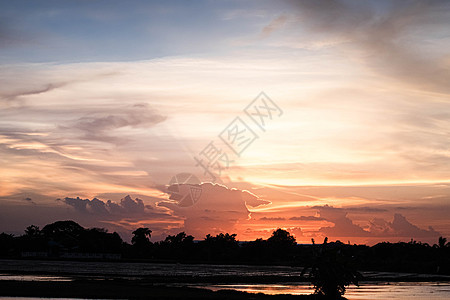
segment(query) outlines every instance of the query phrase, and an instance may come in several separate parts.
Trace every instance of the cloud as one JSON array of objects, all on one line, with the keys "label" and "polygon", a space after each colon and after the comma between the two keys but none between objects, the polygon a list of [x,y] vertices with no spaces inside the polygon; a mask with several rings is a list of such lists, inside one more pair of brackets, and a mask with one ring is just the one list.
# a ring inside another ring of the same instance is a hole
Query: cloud
[{"label": "cloud", "polygon": [[328,236],[363,237],[371,235],[366,231],[358,225],[354,224],[351,219],[347,218],[347,213],[341,209],[332,207],[333,206],[324,205],[326,206],[316,206],[312,209],[318,209],[318,212],[321,218],[323,218],[328,221],[334,223],[334,227],[321,227],[320,230],[323,233]]},{"label": "cloud", "polygon": [[449,93],[450,89],[448,83],[450,79],[449,65],[445,61],[445,56],[441,53],[436,53],[426,48],[426,39],[434,35],[438,37],[442,26],[448,26],[448,14],[450,10],[450,3],[446,1],[400,1],[393,3],[382,2],[377,6],[366,2],[354,1],[326,0],[291,1],[298,10],[299,16],[297,24],[307,28],[320,35],[338,37],[343,41],[342,46],[354,45],[362,53],[351,53],[362,61],[366,62],[369,67],[380,74],[396,78],[403,82],[419,88]]},{"label": "cloud", "polygon": [[429,226],[428,230],[422,229],[412,224],[402,215],[397,213],[395,214],[392,222],[387,224],[393,229],[394,235],[399,236],[415,238],[428,237],[432,237],[432,236],[436,237],[440,235],[440,233],[436,231],[430,226]]},{"label": "cloud", "polygon": [[[137,198],[133,199],[128,195],[121,199],[119,203],[114,202],[110,200],[104,201],[97,198],[93,198],[92,200],[87,199],[83,199],[79,197],[75,198],[71,198],[67,197],[61,200],[61,199],[58,200],[72,207],[79,212],[97,215],[113,215],[136,216],[145,216],[150,214],[148,213],[157,214],[152,206],[145,205],[142,199]],[[164,216],[164,214],[162,213],[159,215]]]},{"label": "cloud", "polygon": [[292,217],[288,220],[303,221],[321,221],[326,220],[325,218],[313,216],[302,216],[298,217]]},{"label": "cloud", "polygon": [[108,216],[116,218],[119,217],[144,219],[150,217],[159,217],[163,218],[172,217],[166,212],[151,205],[145,205],[144,201],[138,198],[132,199],[130,195],[128,195],[121,199],[118,203],[110,200],[104,201],[94,197],[92,200],[87,199],[83,199],[79,197],[75,198],[71,198],[67,197],[63,199],[57,199],[60,201],[74,208],[76,211],[84,214],[100,216]]},{"label": "cloud", "polygon": [[91,200],[87,199],[82,199],[79,197],[75,198],[71,198],[67,197],[61,200],[68,205],[73,207],[76,210],[80,212],[87,213],[103,215],[116,214],[145,214],[145,207],[143,201],[137,197],[134,201],[129,195],[124,198],[120,200],[118,204],[109,200],[105,202],[96,198]]},{"label": "cloud", "polygon": [[[174,215],[184,218],[184,231],[197,237],[201,237],[207,234],[214,234],[222,232],[232,232],[236,230],[236,225],[240,222],[248,220],[251,214],[248,207],[255,207],[268,204],[271,202],[261,199],[248,191],[229,188],[223,185],[208,183],[203,183],[195,186],[201,189],[201,196],[194,205],[185,207],[178,206],[176,200],[158,202],[158,206],[165,207],[171,210]],[[173,193],[169,199],[175,199]],[[188,186],[182,184],[178,186]]]},{"label": "cloud", "polygon": [[304,236],[304,233],[300,227],[289,227],[291,228],[287,228],[287,232],[288,231],[292,234],[294,235],[297,240],[297,242],[299,242],[298,240],[299,238]]},{"label": "cloud", "polygon": [[74,128],[81,130],[84,134],[83,138],[90,140],[98,140],[105,141],[112,140],[114,141],[118,139],[112,136],[113,130],[129,126],[133,128],[146,128],[164,121],[167,118],[158,113],[155,110],[149,109],[149,105],[145,104],[135,104],[115,111],[113,115],[106,112],[100,112],[92,113],[88,116],[84,116],[73,122],[70,126],[60,126],[65,129]]},{"label": "cloud", "polygon": [[[89,199],[83,199],[79,197],[73,198],[67,197],[63,199],[57,199],[57,203],[62,203],[73,208],[71,211],[70,218],[82,220],[87,223],[97,227],[105,227],[122,233],[123,237],[129,240],[132,231],[139,227],[147,227],[151,228],[154,234],[152,235],[155,240],[162,238],[169,232],[173,233],[181,231],[182,223],[179,217],[173,215],[166,209],[145,203],[142,199],[138,198],[133,199],[129,194],[117,202],[109,200],[105,201],[97,198]],[[150,199],[153,197],[145,197]]]},{"label": "cloud", "polygon": [[283,14],[281,14],[281,15],[272,20],[270,23],[263,28],[260,34],[260,38],[265,38],[269,37],[272,33],[278,30],[284,26],[288,19],[287,15]]},{"label": "cloud", "polygon": [[34,204],[32,205],[36,205],[36,203],[31,199],[33,198],[27,197],[23,199],[28,202]]},{"label": "cloud", "polygon": [[68,84],[69,83],[63,82],[59,82],[61,83],[50,83],[45,85],[41,87],[38,87],[34,89],[29,89],[11,92],[10,93],[2,94],[0,98],[11,101],[23,96],[39,95],[62,87]]},{"label": "cloud", "polygon": [[347,215],[346,210],[326,205],[312,207],[313,209],[317,209],[321,217],[330,222],[334,223],[334,226],[330,227],[323,227],[319,229],[324,235],[338,237],[382,237],[386,238],[391,237],[408,238],[429,238],[441,235],[430,226],[428,230],[422,229],[411,223],[402,215],[397,213],[395,214],[392,222],[388,222],[381,218],[375,218],[369,222],[369,226],[368,230],[364,230],[361,226],[354,224],[352,220]]},{"label": "cloud", "polygon": [[[16,107],[25,106],[26,100],[31,96],[41,95],[69,86],[100,80],[104,78],[115,76],[121,73],[120,72],[107,70],[106,71],[94,72],[92,74],[81,76],[76,76],[76,74],[72,74],[69,76],[61,76],[61,74],[55,75],[53,74],[45,74],[48,72],[37,72],[37,67],[22,65],[23,66],[7,67],[4,69],[5,75],[4,82],[2,82],[0,96],[0,100],[6,101],[6,104],[11,104],[14,102]],[[22,81],[17,82],[16,76],[20,76],[23,76]],[[59,78],[58,79],[59,75],[64,79]],[[25,71],[26,75],[23,74]]]},{"label": "cloud", "polygon": [[361,206],[359,207],[346,207],[345,209],[348,211],[355,211],[359,212],[372,213],[387,212],[387,209],[373,207]]},{"label": "cloud", "polygon": [[[259,218],[259,220],[264,221],[283,221],[287,219],[283,217],[261,217],[263,218]],[[292,221],[292,218],[291,219]]]}]

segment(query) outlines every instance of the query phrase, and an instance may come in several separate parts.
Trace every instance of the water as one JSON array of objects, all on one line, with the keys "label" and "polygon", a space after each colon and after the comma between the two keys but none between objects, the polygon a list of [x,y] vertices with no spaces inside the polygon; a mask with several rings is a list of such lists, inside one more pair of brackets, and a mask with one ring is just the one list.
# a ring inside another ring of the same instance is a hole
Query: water
[{"label": "water", "polygon": [[0,260],[0,273],[30,273],[53,274],[64,275],[62,274],[79,275],[98,275],[123,277],[160,276],[193,276],[197,277],[226,276],[232,277],[239,276],[243,274],[247,276],[269,276],[292,277],[300,275],[302,268],[298,267],[274,266],[223,265],[197,264],[174,264],[152,263],[112,262],[79,262],[75,261],[15,260]]},{"label": "water", "polygon": [[[409,282],[398,282],[394,283],[369,283],[363,284],[359,287],[349,287],[344,297],[350,300],[371,300],[384,299],[396,300],[421,299],[446,300],[450,299],[450,282],[423,282],[419,283]],[[281,284],[257,284],[233,285],[230,284],[226,285],[189,285],[206,288],[213,290],[230,289],[254,293],[260,292],[273,295],[280,294],[291,294],[295,295],[310,294],[314,291],[309,285],[303,284],[299,285]],[[76,300],[73,298],[49,298],[27,297],[0,297],[1,300],[38,300],[42,299],[49,300]]]},{"label": "water", "polygon": [[4,274],[0,274],[0,280],[24,281],[72,281],[73,279],[69,277],[56,276],[40,275],[18,275]]},{"label": "water", "polygon": [[[350,300],[363,300],[388,299],[392,300],[425,299],[446,300],[450,299],[450,282],[397,282],[393,283],[379,282],[364,283],[357,287],[349,287],[345,293],[345,297]],[[310,294],[314,292],[313,288],[307,284],[253,284],[233,285],[208,285],[203,287],[213,290],[229,289],[254,293],[261,293],[274,295],[279,294],[286,294],[301,295]]]},{"label": "water", "polygon": [[[228,284],[190,283],[175,283],[171,285],[200,287],[213,290],[230,289],[254,293],[277,294],[310,294],[314,291],[308,283],[294,283],[303,268],[297,267],[281,266],[277,267],[271,266],[223,265],[138,263],[120,262],[88,262],[56,261],[0,260],[0,280],[45,281],[69,281],[74,279],[87,277],[91,279],[118,278],[139,279],[148,276],[182,276],[207,279],[214,276],[222,276]],[[390,283],[383,281],[363,282],[360,287],[349,287],[345,295],[348,300],[387,299],[394,300],[405,299],[428,299],[445,300],[450,299],[450,277],[444,278],[445,281],[436,282],[437,278],[432,281],[434,275],[422,275],[402,273],[376,272],[364,272],[365,276],[374,279],[395,280]],[[243,274],[247,276],[277,276],[281,283],[262,284],[258,283],[246,284],[238,283]],[[22,297],[0,297],[1,300],[35,300],[44,298]],[[412,277],[429,282],[410,282]],[[400,282],[407,279],[409,282]]]},{"label": "water", "polygon": [[[81,300],[77,298],[48,298],[30,297],[1,297],[0,295],[0,299],[3,300]],[[94,299],[97,300],[101,300],[99,299]]]}]

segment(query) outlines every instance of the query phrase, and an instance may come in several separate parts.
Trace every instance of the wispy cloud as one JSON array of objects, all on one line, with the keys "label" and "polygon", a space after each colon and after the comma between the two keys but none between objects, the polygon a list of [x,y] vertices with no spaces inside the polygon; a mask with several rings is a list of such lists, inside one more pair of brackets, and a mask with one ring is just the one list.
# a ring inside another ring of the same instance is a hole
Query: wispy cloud
[{"label": "wispy cloud", "polygon": [[79,129],[84,134],[79,138],[90,140],[112,142],[123,142],[116,136],[114,136],[114,130],[126,127],[139,128],[148,128],[166,120],[166,116],[163,116],[154,110],[150,109],[148,104],[144,103],[140,104],[139,103],[131,106],[120,108],[121,107],[116,107],[108,112],[109,109],[103,109],[96,111],[92,111],[88,114],[74,121],[69,121],[67,125],[60,125],[59,129],[68,130]]},{"label": "wispy cloud", "polygon": [[269,24],[262,29],[260,36],[260,38],[265,38],[269,37],[272,33],[282,28],[284,25],[288,20],[288,19],[287,15],[283,14],[281,14],[270,22]]},{"label": "wispy cloud", "polygon": [[448,42],[439,39],[443,24],[448,24],[448,16],[450,12],[450,4],[446,1],[403,1],[392,3],[380,2],[378,6],[374,3],[362,3],[358,1],[320,0],[318,1],[292,1],[300,16],[297,25],[303,26],[326,36],[338,36],[347,42],[342,47],[356,46],[360,53],[355,52],[354,55],[377,73],[397,79],[402,83],[406,83],[411,87],[444,93],[449,93],[450,72],[445,52],[435,48],[435,52],[426,44],[429,37],[434,35],[437,44],[433,47],[449,47]]}]

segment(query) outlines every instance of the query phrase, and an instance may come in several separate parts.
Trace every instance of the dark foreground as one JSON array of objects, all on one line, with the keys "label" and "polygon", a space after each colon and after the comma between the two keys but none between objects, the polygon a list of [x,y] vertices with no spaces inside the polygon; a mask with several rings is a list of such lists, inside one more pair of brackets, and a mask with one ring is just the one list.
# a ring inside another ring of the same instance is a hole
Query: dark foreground
[{"label": "dark foreground", "polygon": [[22,281],[0,281],[0,296],[29,297],[79,298],[104,299],[312,299],[326,299],[315,295],[303,295],[299,296],[287,295],[276,295],[254,294],[229,290],[211,291],[206,289],[186,287],[170,287],[137,280],[113,279],[115,280],[78,280],[62,282]]}]

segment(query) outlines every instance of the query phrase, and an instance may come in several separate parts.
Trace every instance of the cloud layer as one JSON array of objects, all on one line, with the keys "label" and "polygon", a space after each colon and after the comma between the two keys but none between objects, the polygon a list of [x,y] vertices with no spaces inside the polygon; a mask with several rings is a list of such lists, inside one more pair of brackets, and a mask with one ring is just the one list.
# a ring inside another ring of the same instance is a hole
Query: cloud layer
[{"label": "cloud layer", "polygon": [[[305,1],[269,1],[169,3],[139,1],[131,5],[113,0],[106,8],[87,2],[77,5],[48,1],[26,5],[21,1],[4,2],[0,15],[0,202],[12,216],[4,227],[36,218],[32,213],[37,209],[50,219],[74,216],[95,226],[107,225],[122,229],[145,225],[161,233],[187,228],[197,234],[237,230],[240,238],[267,237],[275,227],[292,228],[304,242],[315,235],[344,235],[366,241],[387,238],[434,237],[437,233],[450,234],[448,221],[450,169],[449,50],[450,6],[448,1],[374,1],[309,0]],[[254,128],[259,137],[223,174],[221,180],[227,187],[208,184],[209,179],[193,159],[235,118],[242,115],[249,126],[253,124],[241,111],[263,90],[285,113],[264,131]],[[204,198],[194,207],[183,209],[168,200],[164,187],[174,175],[183,172],[195,174],[203,183]],[[143,201],[124,198],[126,194],[137,195]]]}]

